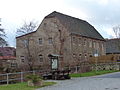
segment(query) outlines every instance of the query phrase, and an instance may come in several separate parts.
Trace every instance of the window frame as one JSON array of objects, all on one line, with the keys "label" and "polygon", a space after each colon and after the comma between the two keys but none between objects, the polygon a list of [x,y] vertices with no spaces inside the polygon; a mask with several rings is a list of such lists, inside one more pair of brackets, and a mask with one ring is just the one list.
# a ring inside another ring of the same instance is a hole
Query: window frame
[{"label": "window frame", "polygon": [[43,39],[41,38],[39,38],[39,45],[42,45],[43,43]]},{"label": "window frame", "polygon": [[25,61],[25,56],[20,56],[21,62],[24,63]]},{"label": "window frame", "polygon": [[39,62],[43,62],[43,55],[41,54],[37,55],[39,56]]},{"label": "window frame", "polygon": [[51,37],[48,38],[48,43],[51,44],[53,44],[53,38]]}]

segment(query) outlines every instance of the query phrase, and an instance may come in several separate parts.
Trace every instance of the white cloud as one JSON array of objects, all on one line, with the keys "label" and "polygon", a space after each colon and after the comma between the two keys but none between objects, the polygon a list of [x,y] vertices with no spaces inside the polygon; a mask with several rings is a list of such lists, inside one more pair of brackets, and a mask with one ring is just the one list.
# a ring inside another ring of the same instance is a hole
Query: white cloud
[{"label": "white cloud", "polygon": [[109,1],[110,0],[98,0],[99,2],[99,4],[103,5],[107,5]]}]

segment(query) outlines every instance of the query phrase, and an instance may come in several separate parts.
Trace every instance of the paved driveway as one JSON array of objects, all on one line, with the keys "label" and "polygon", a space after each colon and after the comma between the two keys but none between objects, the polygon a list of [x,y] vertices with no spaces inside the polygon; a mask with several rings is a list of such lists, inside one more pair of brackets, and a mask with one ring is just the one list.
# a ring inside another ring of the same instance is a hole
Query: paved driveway
[{"label": "paved driveway", "polygon": [[120,90],[120,72],[116,72],[116,73],[109,74],[97,76],[89,77],[76,78],[72,78],[71,80],[56,81],[57,83],[56,85],[45,87],[38,89],[36,90]]}]

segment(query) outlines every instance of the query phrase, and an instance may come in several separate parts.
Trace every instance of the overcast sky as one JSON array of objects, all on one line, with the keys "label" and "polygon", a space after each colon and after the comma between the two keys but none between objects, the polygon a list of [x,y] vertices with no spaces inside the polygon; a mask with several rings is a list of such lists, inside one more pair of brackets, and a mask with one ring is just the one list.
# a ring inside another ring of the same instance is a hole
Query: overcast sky
[{"label": "overcast sky", "polygon": [[5,30],[7,34],[7,39],[10,45],[11,46],[15,46],[15,36],[17,28],[18,28],[22,25],[24,21],[29,21],[33,20],[39,22],[37,23],[41,23],[42,20],[45,16],[54,11],[57,11],[74,17],[85,20],[87,21],[97,29],[104,38],[109,38],[112,36],[114,36],[112,30],[113,27],[117,25],[120,25],[120,0],[0,0],[0,18],[2,18],[2,26]]}]

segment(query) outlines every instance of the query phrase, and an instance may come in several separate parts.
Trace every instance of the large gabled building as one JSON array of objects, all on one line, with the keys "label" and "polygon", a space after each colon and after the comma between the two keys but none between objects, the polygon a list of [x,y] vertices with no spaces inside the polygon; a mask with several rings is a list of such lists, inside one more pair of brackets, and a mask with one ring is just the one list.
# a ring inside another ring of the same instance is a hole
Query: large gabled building
[{"label": "large gabled building", "polygon": [[28,57],[28,51],[26,47],[26,43],[29,37],[29,45],[30,57],[31,57],[33,61],[30,63],[32,63],[34,67],[39,67],[42,69],[47,70],[45,69],[50,69],[51,63],[49,59],[48,55],[52,54],[59,55],[59,69],[63,69],[66,67],[73,67],[79,65],[80,65],[81,62],[85,62],[89,60],[89,56],[90,57],[97,55],[105,55],[105,42],[104,38],[100,35],[96,29],[86,21],[73,17],[54,11],[55,12],[53,12],[45,17],[40,25],[37,30],[31,33],[17,37],[16,40],[17,40],[16,53],[19,66],[19,67],[23,67],[23,69],[26,69],[28,64],[29,63],[27,59]]}]

